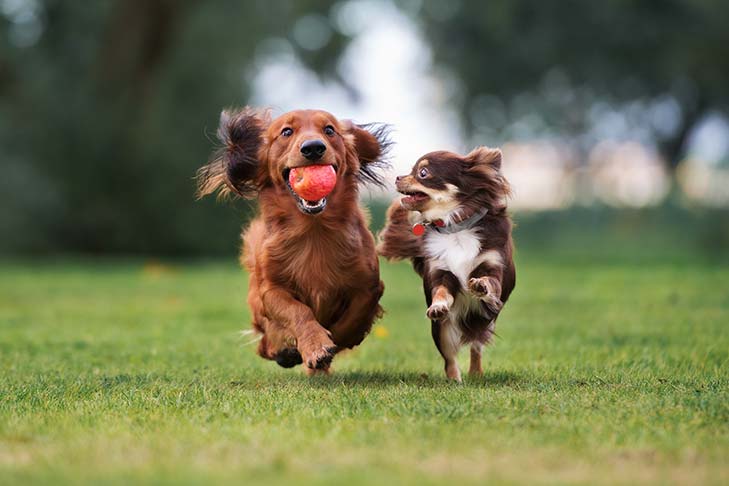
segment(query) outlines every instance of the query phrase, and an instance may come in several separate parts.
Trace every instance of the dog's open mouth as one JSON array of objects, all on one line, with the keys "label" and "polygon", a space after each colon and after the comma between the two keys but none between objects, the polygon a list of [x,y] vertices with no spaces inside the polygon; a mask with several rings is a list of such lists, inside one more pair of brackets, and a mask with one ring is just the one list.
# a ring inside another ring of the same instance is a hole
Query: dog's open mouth
[{"label": "dog's open mouth", "polygon": [[398,191],[406,197],[401,198],[401,203],[407,206],[411,206],[423,202],[427,201],[431,197],[426,194],[422,192],[418,191]]},{"label": "dog's open mouth", "polygon": [[294,198],[300,211],[306,214],[313,215],[320,213],[324,210],[327,204],[327,198],[324,197],[315,201],[311,201],[303,198],[296,193],[289,182],[289,174],[291,169],[286,169],[283,173],[283,178],[290,193]]}]

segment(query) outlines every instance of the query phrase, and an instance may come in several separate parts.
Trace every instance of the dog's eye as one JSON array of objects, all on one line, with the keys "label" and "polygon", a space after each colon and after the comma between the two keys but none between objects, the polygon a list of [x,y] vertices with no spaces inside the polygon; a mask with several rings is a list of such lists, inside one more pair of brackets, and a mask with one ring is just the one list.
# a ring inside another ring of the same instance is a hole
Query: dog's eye
[{"label": "dog's eye", "polygon": [[282,136],[287,137],[291,136],[293,133],[293,129],[289,127],[287,127],[282,129],[281,134]]},{"label": "dog's eye", "polygon": [[420,169],[418,174],[421,179],[428,177],[429,173],[429,170],[426,168],[424,167]]},{"label": "dog's eye", "polygon": [[335,134],[335,130],[334,129],[331,125],[327,125],[324,129],[324,133],[328,136],[331,136]]}]

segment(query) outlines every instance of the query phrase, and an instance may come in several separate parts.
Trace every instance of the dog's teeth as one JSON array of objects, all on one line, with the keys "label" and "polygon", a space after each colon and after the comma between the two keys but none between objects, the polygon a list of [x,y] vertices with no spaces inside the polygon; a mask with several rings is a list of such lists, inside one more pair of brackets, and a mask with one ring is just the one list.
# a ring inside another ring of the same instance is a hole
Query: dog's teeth
[{"label": "dog's teeth", "polygon": [[322,199],[315,201],[302,200],[307,207],[313,208],[321,206],[323,203],[324,199],[322,197]]}]

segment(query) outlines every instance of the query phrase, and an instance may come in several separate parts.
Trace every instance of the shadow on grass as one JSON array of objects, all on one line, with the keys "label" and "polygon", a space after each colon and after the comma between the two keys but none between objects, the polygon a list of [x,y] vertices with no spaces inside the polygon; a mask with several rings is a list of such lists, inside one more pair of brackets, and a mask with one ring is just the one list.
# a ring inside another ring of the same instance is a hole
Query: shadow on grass
[{"label": "shadow on grass", "polygon": [[424,388],[437,388],[462,386],[471,387],[507,387],[532,383],[534,378],[526,374],[509,371],[490,371],[479,377],[465,376],[463,383],[459,384],[449,380],[443,375],[412,372],[358,371],[335,372],[329,376],[320,376],[308,377],[300,375],[293,377],[296,382],[320,388],[333,388],[341,386],[348,386],[378,388],[385,388],[401,386],[414,386]]}]

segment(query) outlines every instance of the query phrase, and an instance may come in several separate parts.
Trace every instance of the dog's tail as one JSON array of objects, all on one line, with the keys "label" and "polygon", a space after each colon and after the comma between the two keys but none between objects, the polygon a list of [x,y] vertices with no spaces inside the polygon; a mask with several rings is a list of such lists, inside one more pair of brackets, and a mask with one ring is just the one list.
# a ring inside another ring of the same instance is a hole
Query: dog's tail
[{"label": "dog's tail", "polygon": [[386,217],[386,223],[384,229],[379,233],[377,249],[378,254],[390,260],[413,259],[423,257],[422,239],[414,234],[412,230],[412,224],[409,217],[409,211],[402,207],[399,200],[395,200],[388,209]]}]

